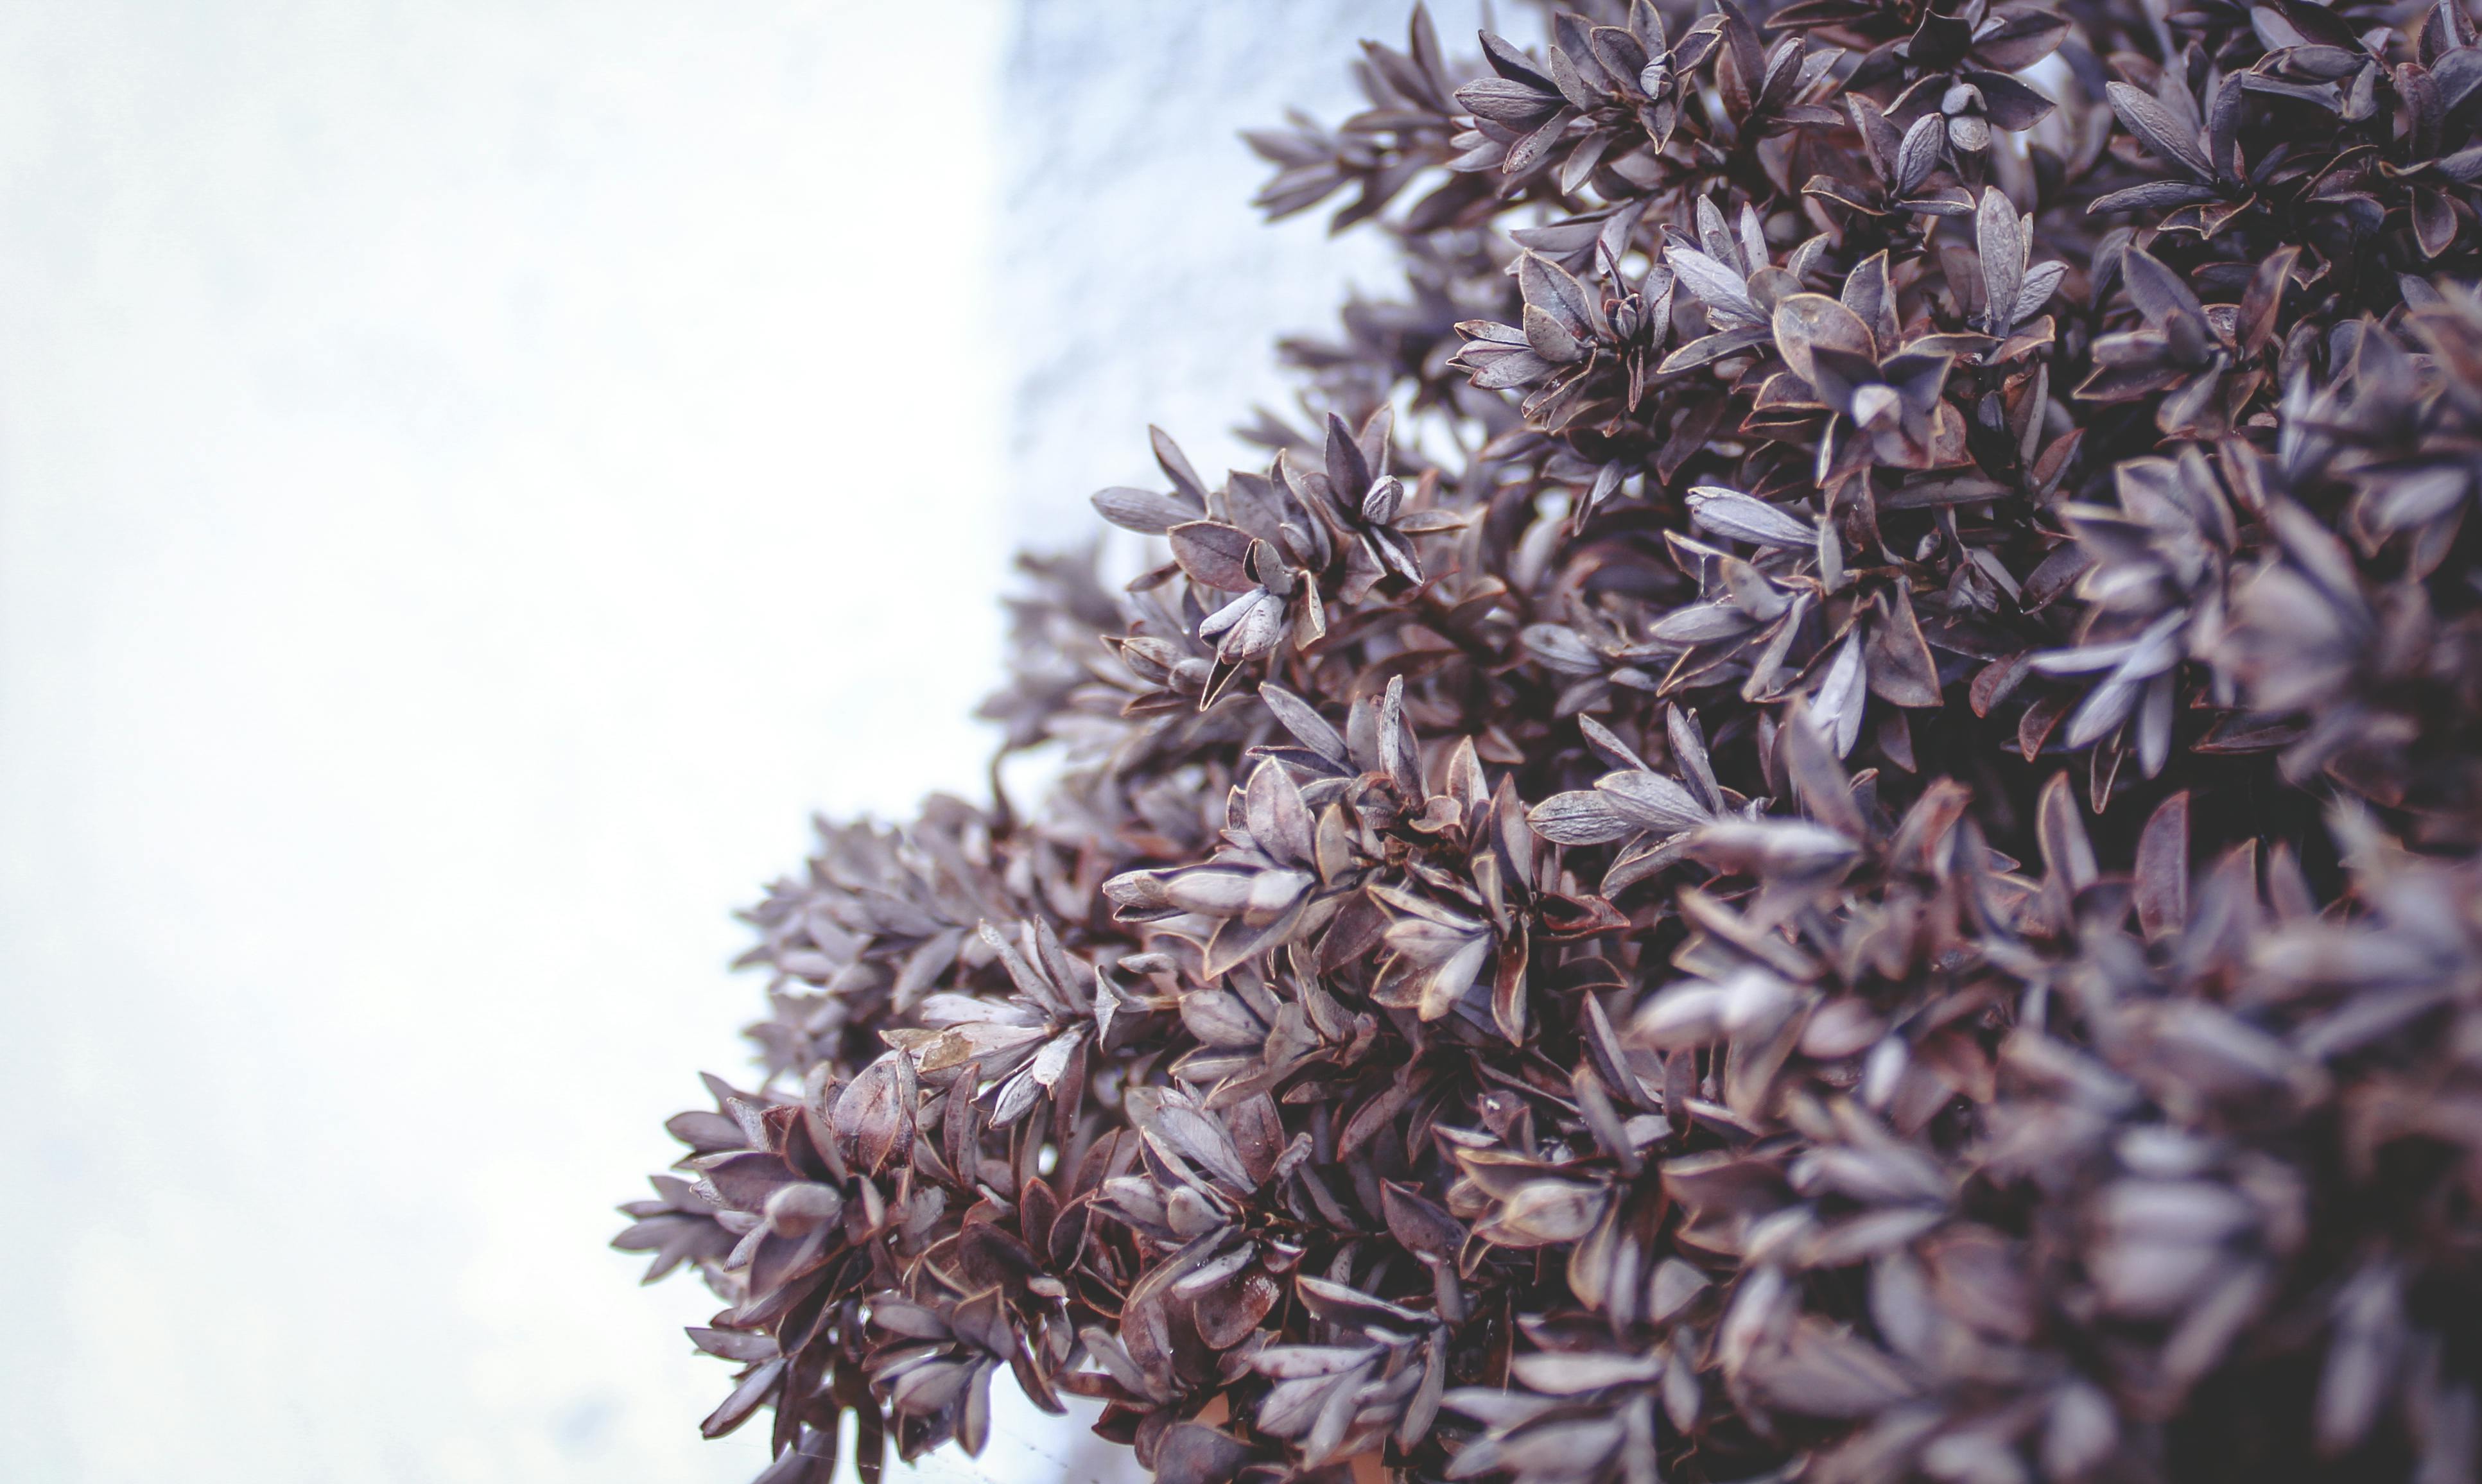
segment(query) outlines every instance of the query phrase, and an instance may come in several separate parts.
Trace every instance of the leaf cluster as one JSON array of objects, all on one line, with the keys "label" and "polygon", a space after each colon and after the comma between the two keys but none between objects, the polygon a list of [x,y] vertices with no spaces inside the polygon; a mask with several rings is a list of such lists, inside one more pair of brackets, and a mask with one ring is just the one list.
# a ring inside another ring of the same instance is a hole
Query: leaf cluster
[{"label": "leaf cluster", "polygon": [[1001,1373],[1043,1407],[1098,1399],[1098,1428],[1165,1482],[1508,1479],[1521,1483],[2472,1479],[2482,1438],[2482,45],[2458,0],[2408,13],[2310,0],[1798,0],[1779,8],[1593,0],[1455,57],[1417,9],[1403,47],[1364,46],[1361,113],[1250,136],[1278,170],[1259,204],[1385,235],[1402,251],[1404,297],[1350,303],[1333,337],[1286,342],[1304,406],[1254,416],[1260,465],[1209,481],[1159,431],[1160,485],[1097,494],[1104,518],[1159,541],[1158,565],[1110,591],[1082,558],[1029,560],[1010,686],[990,704],[1013,749],[1057,748],[1057,779],[1032,807],[936,798],[901,828],[824,824],[817,854],[749,914],[770,981],[758,1080],[672,1122],[687,1152],[618,1243],[701,1273],[726,1307],[692,1340],[741,1368],[708,1432],[770,1416],[773,1484],[830,1478],[847,1427],[864,1478],[949,1441],[979,1448]]}]

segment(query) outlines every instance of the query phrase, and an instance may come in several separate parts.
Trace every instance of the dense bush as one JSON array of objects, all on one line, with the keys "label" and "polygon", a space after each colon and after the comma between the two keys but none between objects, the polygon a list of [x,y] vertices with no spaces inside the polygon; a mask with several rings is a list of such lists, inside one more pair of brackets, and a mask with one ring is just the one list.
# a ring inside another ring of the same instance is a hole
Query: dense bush
[{"label": "dense bush", "polygon": [[1171,1484],[1319,1475],[1576,1481],[2472,1480],[2482,1416],[2482,584],[2469,505],[2482,477],[2482,299],[2475,295],[2482,53],[2461,10],[2138,0],[1796,0],[1771,15],[1603,0],[1453,65],[1426,22],[1357,63],[1368,111],[1257,136],[1276,216],[1329,200],[1403,248],[1405,298],[1348,305],[1339,338],[1285,344],[1316,423],[1255,419],[1272,465],[1210,483],[1158,432],[1165,488],[1098,494],[1110,521],[1167,538],[1170,562],[1108,592],[1083,559],[1030,560],[1010,687],[990,705],[1014,750],[1056,742],[1070,761],[1039,810],[937,799],[902,829],[842,824],[751,914],[773,980],[760,1082],[670,1125],[692,1151],[620,1242],[701,1270],[730,1307],[696,1341],[743,1368],[708,1433],[773,1408],[777,1481],[827,1478],[845,1424],[862,1464],[987,1436],[992,1381],[1105,1400],[1099,1429]]}]

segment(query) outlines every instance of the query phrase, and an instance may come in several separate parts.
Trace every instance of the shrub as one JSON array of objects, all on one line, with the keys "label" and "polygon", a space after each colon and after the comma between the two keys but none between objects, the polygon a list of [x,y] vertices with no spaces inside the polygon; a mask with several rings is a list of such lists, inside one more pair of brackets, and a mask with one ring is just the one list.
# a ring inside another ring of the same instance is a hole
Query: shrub
[{"label": "shrub", "polygon": [[936,798],[903,828],[841,825],[750,914],[772,982],[761,1080],[669,1125],[690,1151],[618,1244],[700,1269],[729,1306],[696,1342],[742,1367],[710,1435],[773,1408],[775,1481],[828,1478],[848,1412],[864,1477],[950,1439],[980,1447],[998,1372],[1048,1408],[1074,1393],[1166,1484],[1368,1475],[1618,1484],[1739,1480],[2473,1479],[2482,1411],[2481,569],[2466,511],[2482,478],[2482,299],[2474,292],[2482,52],[2462,10],[2075,0],[1796,0],[1770,14],[1605,0],[1452,65],[1425,18],[1357,63],[1367,112],[1255,135],[1278,217],[1324,202],[1402,247],[1406,297],[1350,305],[1335,339],[1286,343],[1315,421],[1247,428],[1273,461],[1212,484],[1158,431],[1162,486],[1096,495],[1105,518],[1162,539],[1168,562],[1109,592],[1087,558],[1029,560],[1011,685],[990,705],[1013,750],[1058,742],[1072,759],[1037,811]]}]

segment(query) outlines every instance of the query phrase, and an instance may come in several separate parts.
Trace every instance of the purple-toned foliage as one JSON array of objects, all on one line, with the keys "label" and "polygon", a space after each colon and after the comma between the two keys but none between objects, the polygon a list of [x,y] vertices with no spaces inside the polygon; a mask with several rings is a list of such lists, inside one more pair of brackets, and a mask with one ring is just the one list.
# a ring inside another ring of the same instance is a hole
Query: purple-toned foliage
[{"label": "purple-toned foliage", "polygon": [[1160,538],[1163,563],[1115,593],[1078,558],[1029,560],[1011,686],[990,704],[1012,750],[1057,742],[1071,761],[1038,808],[936,799],[903,828],[825,825],[817,856],[751,913],[772,986],[759,1080],[671,1123],[690,1151],[618,1244],[702,1273],[727,1306],[696,1342],[741,1368],[708,1433],[772,1417],[775,1484],[827,1479],[849,1426],[861,1468],[988,1436],[991,1385],[1103,1399],[1099,1427],[1164,1482],[1501,1478],[1531,1484],[2475,1479],[2482,1404],[2482,541],[2467,511],[2482,485],[2482,46],[2462,9],[2118,0],[1797,0],[1772,13],[1603,0],[1453,61],[1425,19],[1356,61],[1368,110],[1250,136],[1278,170],[1259,203],[1279,217],[1328,201],[1403,248],[1404,299],[1351,304],[1334,339],[1287,342],[1309,419],[1255,418],[1270,463],[1210,482],[1158,431],[1162,486],[1096,495],[1106,519]]}]

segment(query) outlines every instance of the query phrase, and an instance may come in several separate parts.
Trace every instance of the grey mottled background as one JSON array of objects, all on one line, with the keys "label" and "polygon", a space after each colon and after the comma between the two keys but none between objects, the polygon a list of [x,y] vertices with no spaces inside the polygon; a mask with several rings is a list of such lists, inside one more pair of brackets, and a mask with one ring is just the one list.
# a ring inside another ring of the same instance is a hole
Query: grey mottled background
[{"label": "grey mottled background", "polygon": [[[1109,483],[1159,483],[1146,442],[1147,424],[1164,426],[1210,479],[1230,463],[1263,458],[1228,432],[1257,402],[1287,411],[1293,397],[1271,353],[1277,334],[1330,329],[1348,284],[1391,294],[1398,280],[1382,240],[1366,229],[1329,238],[1325,221],[1346,196],[1270,227],[1247,203],[1271,171],[1237,137],[1239,129],[1278,124],[1293,106],[1331,125],[1363,105],[1348,72],[1363,37],[1402,47],[1412,5],[1394,0],[1270,0],[1178,7],[1129,0],[1023,0],[1012,27],[1002,129],[1003,228],[994,262],[1016,380],[1008,448],[1018,481],[1014,503],[1021,539],[1043,545],[1080,539],[1092,521],[1085,496]],[[1430,9],[1450,51],[1470,52],[1478,3],[1451,0]]]}]

